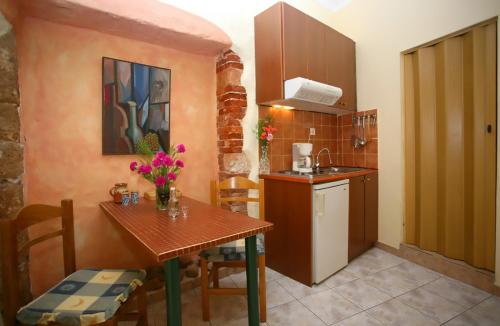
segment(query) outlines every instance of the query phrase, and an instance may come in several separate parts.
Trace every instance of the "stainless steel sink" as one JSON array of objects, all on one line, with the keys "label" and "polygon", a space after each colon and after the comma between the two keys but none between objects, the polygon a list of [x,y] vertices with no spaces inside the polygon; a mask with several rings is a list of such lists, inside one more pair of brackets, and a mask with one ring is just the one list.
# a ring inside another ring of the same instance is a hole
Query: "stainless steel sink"
[{"label": "stainless steel sink", "polygon": [[326,168],[320,168],[319,170],[319,174],[332,174],[347,173],[359,171],[364,169],[363,168],[355,167],[328,167]]},{"label": "stainless steel sink", "polygon": [[278,173],[287,175],[300,176],[311,177],[316,176],[333,175],[346,173],[358,171],[363,170],[363,168],[353,167],[325,167],[323,168],[318,169],[320,170],[313,169],[313,172],[307,173],[300,173],[296,171],[289,170],[279,171]]}]

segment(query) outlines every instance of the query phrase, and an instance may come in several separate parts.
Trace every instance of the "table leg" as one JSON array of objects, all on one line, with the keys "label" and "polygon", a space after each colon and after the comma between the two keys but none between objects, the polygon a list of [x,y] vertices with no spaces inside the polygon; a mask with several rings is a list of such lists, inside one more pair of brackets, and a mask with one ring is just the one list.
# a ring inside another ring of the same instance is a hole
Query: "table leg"
[{"label": "table leg", "polygon": [[256,236],[253,236],[245,238],[246,266],[247,289],[248,311],[248,318],[249,326],[258,326],[259,324],[258,284],[257,275],[257,263],[256,240]]},{"label": "table leg", "polygon": [[182,326],[180,287],[179,266],[179,258],[175,258],[165,261],[164,265],[165,277],[165,291],[167,310],[167,326]]}]

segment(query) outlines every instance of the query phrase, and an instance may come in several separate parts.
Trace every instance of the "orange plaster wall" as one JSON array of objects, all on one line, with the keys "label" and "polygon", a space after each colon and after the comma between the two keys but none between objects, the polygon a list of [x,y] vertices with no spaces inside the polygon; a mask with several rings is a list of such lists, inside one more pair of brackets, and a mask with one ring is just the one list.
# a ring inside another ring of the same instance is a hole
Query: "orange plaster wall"
[{"label": "orange plaster wall", "polygon": [[[19,56],[22,130],[25,138],[25,188],[26,204],[43,202],[57,205],[62,198],[73,198],[75,208],[75,225],[77,256],[77,267],[105,267],[112,268],[146,266],[151,263],[144,250],[122,234],[118,230],[98,208],[98,203],[110,199],[108,189],[116,182],[134,182],[128,167],[134,156],[101,156],[101,61],[103,56],[158,66],[172,69],[171,108],[171,130],[173,143],[184,143],[188,149],[185,157],[186,167],[178,180],[177,186],[185,194],[205,202],[209,202],[208,181],[216,176],[216,137],[215,58],[190,54],[150,44],[100,33],[95,31],[55,24],[37,19],[26,17],[17,36]],[[33,249],[31,256],[31,271],[33,294],[38,295],[62,278],[61,249],[57,239],[49,245]],[[138,180],[138,188],[142,191],[154,188],[144,180]]]}]

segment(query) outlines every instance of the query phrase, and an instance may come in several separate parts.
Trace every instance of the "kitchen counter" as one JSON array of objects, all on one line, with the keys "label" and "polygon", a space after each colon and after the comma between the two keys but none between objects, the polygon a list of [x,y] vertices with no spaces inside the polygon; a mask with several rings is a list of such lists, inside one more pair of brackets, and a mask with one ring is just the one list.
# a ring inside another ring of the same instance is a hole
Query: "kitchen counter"
[{"label": "kitchen counter", "polygon": [[263,174],[259,175],[259,178],[263,179],[283,181],[301,183],[316,184],[335,181],[340,180],[347,179],[372,173],[379,171],[375,169],[364,169],[354,172],[342,173],[327,175],[309,176],[311,175],[288,175],[281,173],[277,173]]}]

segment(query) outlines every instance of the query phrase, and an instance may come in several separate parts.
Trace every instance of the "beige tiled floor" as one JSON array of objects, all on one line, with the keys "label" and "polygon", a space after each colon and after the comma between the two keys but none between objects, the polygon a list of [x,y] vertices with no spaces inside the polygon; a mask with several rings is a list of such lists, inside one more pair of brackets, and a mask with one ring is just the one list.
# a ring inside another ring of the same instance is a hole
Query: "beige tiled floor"
[{"label": "beige tiled floor", "polygon": [[[500,298],[389,254],[375,247],[352,262],[348,266],[319,285],[310,288],[269,269],[267,275],[267,293],[268,317],[266,325],[306,326],[325,325],[352,326],[373,325],[396,325],[400,326],[435,325],[444,324],[448,326],[471,325],[500,325]],[[201,320],[200,302],[200,292],[198,288],[182,294],[183,324],[187,326],[208,325],[247,325],[246,300],[243,296],[211,297],[211,323],[206,323]],[[150,325],[165,325],[165,306],[163,301],[150,303]],[[221,283],[225,286],[245,286],[245,273],[238,273],[225,278]]]}]

